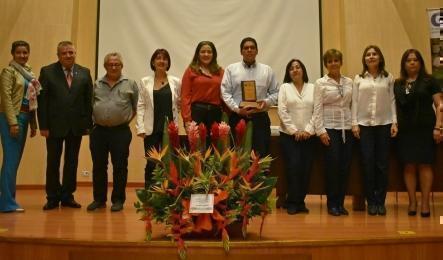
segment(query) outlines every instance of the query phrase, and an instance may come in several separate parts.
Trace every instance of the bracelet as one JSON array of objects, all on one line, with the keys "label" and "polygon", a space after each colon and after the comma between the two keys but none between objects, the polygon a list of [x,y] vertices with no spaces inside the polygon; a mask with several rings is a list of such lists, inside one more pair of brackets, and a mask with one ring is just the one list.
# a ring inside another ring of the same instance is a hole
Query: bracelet
[{"label": "bracelet", "polygon": [[439,130],[437,131],[443,132],[443,127],[434,127],[434,130]]}]

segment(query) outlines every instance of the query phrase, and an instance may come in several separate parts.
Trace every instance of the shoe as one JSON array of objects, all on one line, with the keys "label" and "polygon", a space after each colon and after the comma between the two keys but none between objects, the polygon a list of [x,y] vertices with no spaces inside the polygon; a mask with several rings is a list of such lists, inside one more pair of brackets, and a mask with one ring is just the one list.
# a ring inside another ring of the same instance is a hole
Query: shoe
[{"label": "shoe", "polygon": [[99,208],[104,208],[106,207],[106,203],[104,202],[92,201],[94,202],[90,203],[87,207],[87,211],[93,211]]},{"label": "shoe", "polygon": [[373,216],[377,215],[377,213],[378,209],[376,205],[368,205],[368,207],[367,211],[369,215]]},{"label": "shoe", "polygon": [[341,205],[338,209],[340,214],[343,215],[349,215],[349,212],[342,206]]},{"label": "shoe", "polygon": [[48,201],[43,207],[43,210],[50,210],[55,209],[59,207],[59,203],[57,202],[52,201]]},{"label": "shoe", "polygon": [[111,211],[114,212],[121,211],[123,208],[123,203],[121,202],[116,202],[114,203],[113,203],[111,207]]},{"label": "shoe", "polygon": [[73,199],[72,199],[68,201],[62,201],[61,204],[62,207],[79,208],[81,208],[81,205]]},{"label": "shoe", "polygon": [[411,205],[409,205],[408,210],[408,216],[416,216],[417,212],[416,207],[417,209],[417,205],[416,202],[413,210],[411,210]]},{"label": "shoe", "polygon": [[292,206],[287,206],[286,209],[287,207],[287,212],[289,215],[293,215],[299,213],[298,209],[297,208],[297,207],[290,205]]},{"label": "shoe", "polygon": [[335,207],[330,208],[328,210],[328,214],[334,216],[339,216],[341,215],[339,209]]},{"label": "shoe", "polygon": [[421,217],[426,218],[430,217],[430,212],[422,212],[420,213]]},{"label": "shoe", "polygon": [[383,205],[379,205],[377,208],[377,214],[382,216],[386,215],[386,207]]},{"label": "shoe", "polygon": [[304,205],[300,206],[297,208],[297,210],[300,214],[301,213],[309,213],[309,209]]}]

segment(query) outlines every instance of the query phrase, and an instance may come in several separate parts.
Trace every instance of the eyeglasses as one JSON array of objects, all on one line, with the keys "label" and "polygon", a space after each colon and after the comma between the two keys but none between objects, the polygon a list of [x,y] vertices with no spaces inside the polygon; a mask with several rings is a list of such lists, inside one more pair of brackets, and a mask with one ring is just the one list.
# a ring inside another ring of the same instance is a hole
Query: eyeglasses
[{"label": "eyeglasses", "polygon": [[122,66],[122,64],[120,63],[108,63],[106,66],[111,68],[114,67],[118,68]]}]

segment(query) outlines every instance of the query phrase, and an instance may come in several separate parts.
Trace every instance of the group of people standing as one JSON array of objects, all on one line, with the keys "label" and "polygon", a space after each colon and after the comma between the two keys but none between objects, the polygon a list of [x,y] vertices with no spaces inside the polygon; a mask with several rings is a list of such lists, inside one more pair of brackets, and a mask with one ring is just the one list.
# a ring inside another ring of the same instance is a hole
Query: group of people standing
[{"label": "group of people standing", "polygon": [[[385,201],[387,184],[389,146],[390,138],[398,135],[399,155],[404,165],[405,180],[410,200],[409,215],[416,215],[417,201],[415,196],[416,173],[418,169],[422,193],[421,216],[429,216],[429,194],[432,181],[432,164],[435,159],[435,145],[443,139],[442,111],[443,107],[442,94],[435,80],[426,73],[424,62],[419,52],[413,49],[406,51],[401,61],[401,76],[397,81],[386,70],[383,55],[377,46],[367,46],[362,57],[363,70],[353,81],[340,73],[343,60],[342,53],[334,48],[325,52],[323,59],[328,74],[311,84],[303,61],[293,59],[287,64],[283,83],[280,87],[270,66],[256,62],[258,47],[255,38],[247,37],[240,42],[241,61],[222,68],[217,62],[217,50],[211,41],[203,41],[198,44],[191,62],[181,79],[168,74],[172,59],[166,49],[155,50],[148,64],[154,74],[142,78],[139,85],[122,74],[123,58],[119,53],[108,53],[103,60],[106,74],[93,84],[89,70],[75,63],[76,50],[72,42],[64,41],[57,46],[58,61],[42,68],[38,81],[27,64],[30,51],[30,45],[23,41],[13,42],[11,50],[13,60],[2,72],[0,79],[1,106],[0,115],[0,131],[4,155],[0,181],[0,212],[24,212],[23,208],[15,201],[16,174],[25,143],[28,125],[31,129],[31,137],[36,136],[36,110],[41,135],[46,138],[47,156],[46,183],[47,202],[42,209],[49,210],[62,207],[81,208],[80,204],[74,199],[79,150],[83,135],[89,134],[93,169],[93,201],[87,207],[88,212],[107,206],[108,158],[110,153],[113,169],[112,211],[123,210],[128,170],[129,146],[133,137],[128,124],[136,117],[136,135],[143,138],[145,152],[161,145],[164,124],[166,119],[178,122],[180,112],[186,129],[192,122],[203,123],[209,130],[214,122],[220,122],[224,111],[228,113],[231,130],[242,119],[253,122],[253,149],[261,156],[269,155],[270,139],[270,120],[267,112],[270,106],[277,104],[281,125],[280,140],[286,167],[288,191],[285,205],[289,214],[309,212],[305,202],[314,152],[314,136],[318,136],[325,149],[325,169],[328,213],[335,216],[349,215],[343,204],[349,172],[354,138],[360,139],[368,211],[370,215],[386,215]],[[253,81],[256,88],[257,106],[242,106],[242,84]],[[155,165],[148,161],[145,168],[145,187],[151,184]],[[63,145],[65,150],[62,182],[60,183],[60,164]]]},{"label": "group of people standing", "polygon": [[[23,212],[24,210],[15,200],[16,177],[26,138],[27,128],[31,125],[31,136],[35,136],[38,122],[41,136],[45,137],[47,150],[46,187],[47,201],[42,210],[52,210],[61,207],[82,208],[74,198],[79,151],[83,135],[90,135],[90,148],[93,165],[93,200],[87,207],[88,212],[106,207],[108,176],[108,157],[110,156],[113,168],[113,189],[111,197],[111,211],[119,211],[123,209],[128,171],[129,146],[133,137],[128,124],[136,117],[136,135],[143,138],[145,151],[161,145],[164,123],[167,118],[177,123],[180,112],[186,127],[193,122],[205,124],[208,130],[214,122],[220,122],[223,111],[231,110],[231,130],[241,118],[254,121],[253,147],[262,156],[268,154],[270,138],[270,122],[267,112],[268,107],[277,102],[278,86],[271,68],[254,60],[258,52],[255,38],[244,38],[240,46],[244,61],[228,66],[225,72],[217,62],[217,50],[211,41],[199,42],[193,58],[181,79],[167,73],[171,65],[171,57],[166,49],[156,49],[149,62],[153,75],[142,78],[139,84],[122,74],[123,58],[118,52],[107,54],[104,59],[105,75],[93,83],[88,69],[75,63],[76,51],[72,42],[66,41],[60,42],[57,47],[58,61],[41,69],[39,79],[35,77],[27,63],[30,52],[29,43],[19,40],[12,44],[11,52],[13,60],[2,72],[0,84],[1,94],[1,134],[4,156],[0,181],[0,212]],[[241,84],[242,80],[255,80],[259,99],[257,107],[251,108],[240,107],[241,96]],[[150,186],[155,165],[148,161],[145,170],[145,187]],[[64,146],[62,181],[60,182],[60,165]]]},{"label": "group of people standing", "polygon": [[443,95],[437,81],[426,72],[424,61],[418,50],[410,49],[403,54],[401,61],[400,78],[394,80],[393,76],[385,70],[385,60],[380,48],[370,44],[364,51],[362,57],[362,72],[352,80],[342,75],[340,69],[344,59],[340,51],[331,48],[323,54],[323,61],[328,73],[313,84],[308,83],[307,70],[300,60],[291,60],[287,65],[284,83],[280,88],[278,103],[278,112],[281,120],[281,144],[286,165],[287,189],[286,207],[288,214],[309,213],[304,202],[308,187],[313,157],[313,136],[318,136],[324,148],[324,163],[328,213],[333,216],[348,215],[344,202],[352,155],[352,149],[355,139],[359,139],[359,146],[362,158],[362,168],[368,215],[386,215],[385,201],[388,183],[388,170],[391,138],[397,137],[398,147],[397,155],[404,167],[404,178],[409,197],[408,215],[412,216],[417,214],[417,201],[416,197],[417,173],[420,181],[421,196],[420,213],[422,217],[430,217],[429,197],[432,184],[432,165],[435,161],[436,145],[443,140]]}]

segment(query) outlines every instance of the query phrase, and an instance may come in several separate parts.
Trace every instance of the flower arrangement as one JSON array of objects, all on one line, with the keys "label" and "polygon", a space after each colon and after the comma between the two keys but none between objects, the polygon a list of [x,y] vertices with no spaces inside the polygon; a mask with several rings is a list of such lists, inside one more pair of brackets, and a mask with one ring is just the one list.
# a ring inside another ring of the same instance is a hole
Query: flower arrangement
[{"label": "flower arrangement", "polygon": [[[189,234],[195,234],[211,232],[217,236],[221,236],[225,251],[229,252],[229,237],[227,226],[234,222],[241,223],[243,237],[246,237],[246,228],[250,219],[255,216],[262,216],[260,235],[262,230],[265,216],[270,212],[275,199],[270,199],[270,194],[276,183],[276,178],[268,175],[270,165],[272,158],[268,156],[260,159],[251,148],[252,130],[252,122],[241,120],[236,127],[235,138],[230,134],[230,128],[226,121],[213,124],[210,130],[210,144],[207,149],[207,129],[203,124],[197,125],[194,121],[189,125],[187,131],[188,149],[180,146],[178,128],[175,122],[165,123],[162,150],[152,148],[147,154],[147,159],[156,162],[156,167],[153,173],[153,182],[149,188],[136,190],[138,200],[135,204],[136,211],[142,215],[141,220],[145,221],[146,240],[150,240],[152,232],[152,221],[165,223],[169,231],[168,236],[177,243],[178,253],[181,259],[186,259],[186,248],[183,237]],[[191,198],[194,194],[211,194],[213,198],[213,210],[209,213],[192,213],[191,206]],[[234,144],[231,148],[231,138]]]}]

